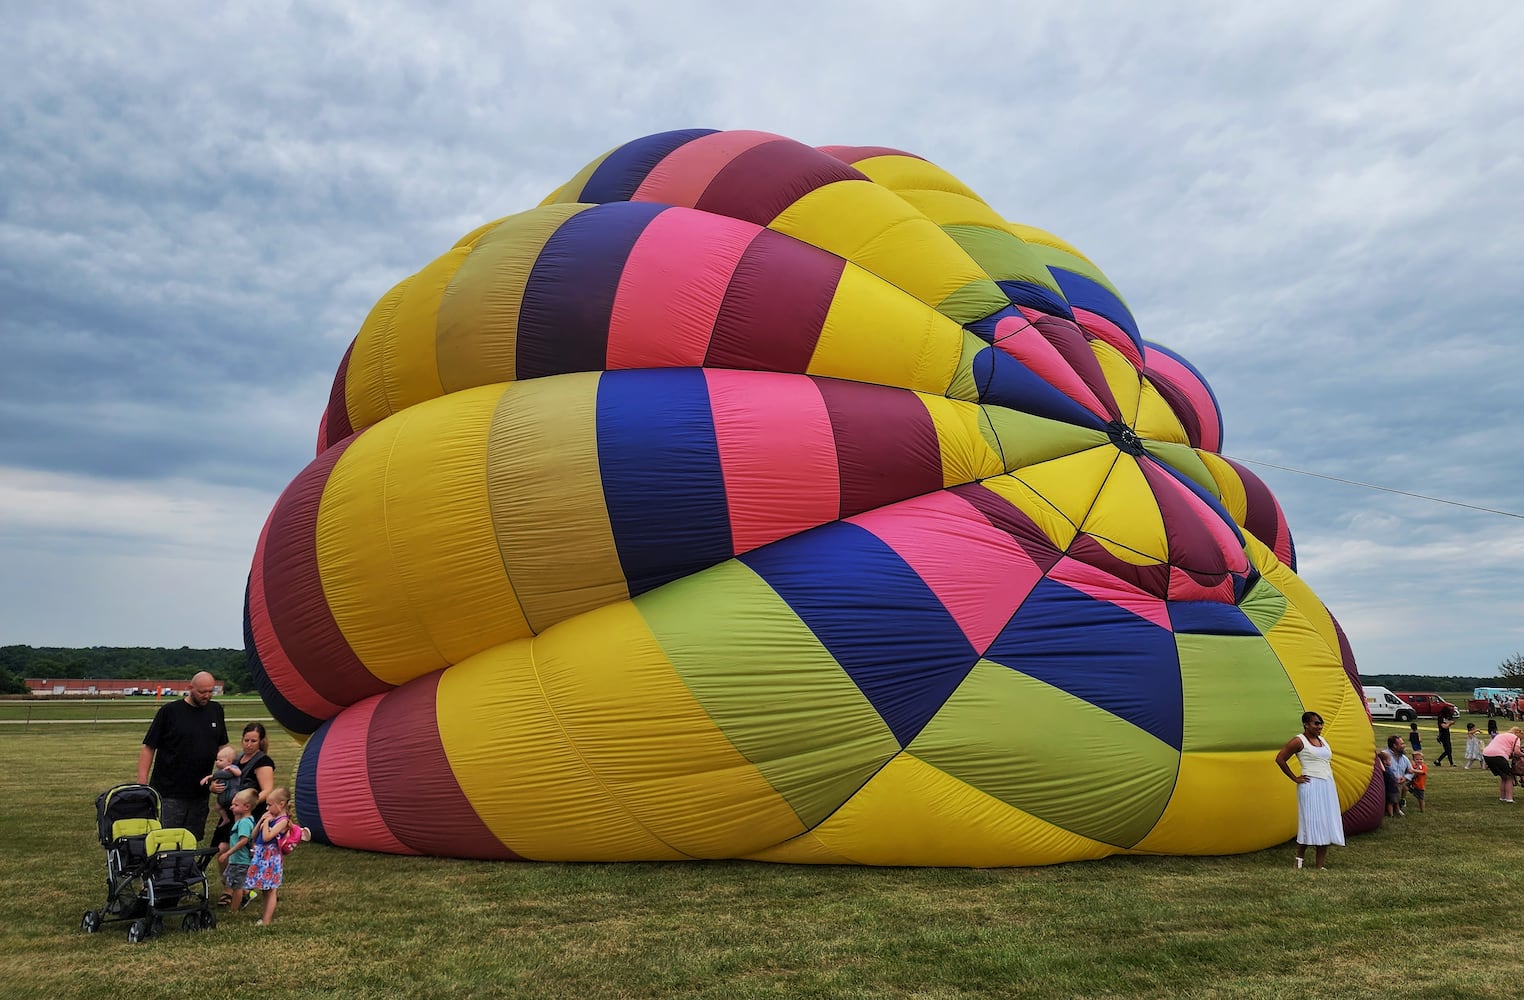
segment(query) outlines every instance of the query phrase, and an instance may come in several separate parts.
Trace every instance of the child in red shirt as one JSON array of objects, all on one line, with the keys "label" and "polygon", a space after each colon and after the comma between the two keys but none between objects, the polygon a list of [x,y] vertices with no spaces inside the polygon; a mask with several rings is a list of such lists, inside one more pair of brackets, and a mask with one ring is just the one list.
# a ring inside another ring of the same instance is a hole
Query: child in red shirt
[{"label": "child in red shirt", "polygon": [[1409,790],[1417,801],[1421,813],[1425,811],[1425,790],[1427,774],[1427,769],[1423,753],[1415,751],[1412,756],[1412,775],[1409,781]]}]

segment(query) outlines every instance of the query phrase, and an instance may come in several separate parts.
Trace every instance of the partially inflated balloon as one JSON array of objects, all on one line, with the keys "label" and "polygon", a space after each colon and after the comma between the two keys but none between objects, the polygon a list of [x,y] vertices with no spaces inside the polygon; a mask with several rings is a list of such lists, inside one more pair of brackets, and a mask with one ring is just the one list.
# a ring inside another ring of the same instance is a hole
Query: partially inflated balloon
[{"label": "partially inflated balloon", "polygon": [[245,627],[251,663],[269,711],[308,741],[296,778],[298,809],[321,841],[371,850],[486,858],[613,860],[707,858],[870,864],[1031,865],[1125,853],[1216,854],[1264,848],[1295,832],[1295,794],[1271,761],[1306,706],[1325,717],[1341,803],[1355,828],[1372,822],[1372,731],[1338,625],[1297,575],[1283,512],[1258,477],[1221,456],[1221,411],[1205,380],[1184,358],[1143,340],[1122,298],[1090,260],[1046,232],[1007,222],[963,184],[923,159],[887,148],[811,147],[760,132],[679,131],[634,140],[592,163],[534,209],[485,225],[381,298],[342,361],[319,435],[319,455],[282,494],[263,531],[250,578]]}]

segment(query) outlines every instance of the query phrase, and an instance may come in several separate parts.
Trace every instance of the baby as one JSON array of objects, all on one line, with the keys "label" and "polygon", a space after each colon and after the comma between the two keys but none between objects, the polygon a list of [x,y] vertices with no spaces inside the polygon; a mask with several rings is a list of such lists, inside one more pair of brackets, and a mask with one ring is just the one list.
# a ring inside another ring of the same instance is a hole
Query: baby
[{"label": "baby", "polygon": [[201,785],[208,786],[215,781],[223,781],[225,785],[224,791],[218,794],[216,802],[219,815],[219,828],[224,826],[231,827],[233,821],[231,805],[234,796],[238,790],[238,779],[241,775],[241,769],[234,762],[238,753],[232,746],[224,746],[218,752],[214,771],[199,781]]}]

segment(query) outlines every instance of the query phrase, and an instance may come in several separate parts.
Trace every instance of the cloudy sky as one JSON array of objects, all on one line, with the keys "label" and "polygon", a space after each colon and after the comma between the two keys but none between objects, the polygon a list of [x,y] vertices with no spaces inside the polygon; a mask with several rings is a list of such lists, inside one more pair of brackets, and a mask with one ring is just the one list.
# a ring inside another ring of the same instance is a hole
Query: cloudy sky
[{"label": "cloudy sky", "polygon": [[1212,382],[1225,411],[1225,454],[1257,465],[1290,517],[1303,574],[1344,624],[1364,672],[1487,673],[1524,646],[1524,336],[1524,106],[1524,6],[1483,1],[1455,8],[1384,2],[1245,5],[1170,2],[1027,5],[969,0],[754,4],[577,2],[454,3],[444,15],[421,3],[30,4],[0,0],[8,67],[0,112],[0,644],[240,646],[242,591],[257,533],[278,492],[308,461],[335,367],[374,300],[481,222],[527,208],[609,147],[650,132],[689,127],[764,129],[812,144],[888,145],[920,154],[961,177],[1007,218],[1053,230],[1089,254],[1128,298],[1145,336],[1183,352]]}]

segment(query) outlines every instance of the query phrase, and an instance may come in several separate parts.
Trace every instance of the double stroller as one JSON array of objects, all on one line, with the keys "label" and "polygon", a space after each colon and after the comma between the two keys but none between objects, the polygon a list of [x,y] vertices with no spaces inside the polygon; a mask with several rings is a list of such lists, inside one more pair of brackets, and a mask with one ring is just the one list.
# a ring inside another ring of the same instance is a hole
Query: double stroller
[{"label": "double stroller", "polygon": [[96,801],[99,840],[106,853],[107,891],[105,906],[84,912],[80,929],[92,934],[108,921],[130,921],[127,936],[132,943],[163,933],[166,919],[180,918],[181,930],[194,931],[216,927],[205,869],[215,850],[197,850],[195,833],[182,829],[162,829],[159,821],[161,805],[159,793],[147,784],[118,785],[100,794]]}]

